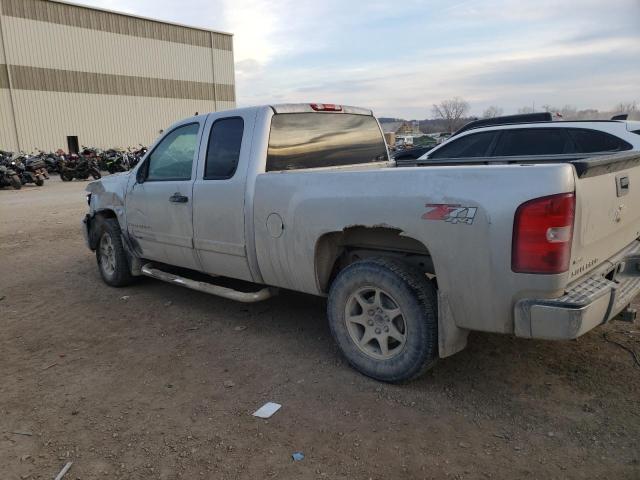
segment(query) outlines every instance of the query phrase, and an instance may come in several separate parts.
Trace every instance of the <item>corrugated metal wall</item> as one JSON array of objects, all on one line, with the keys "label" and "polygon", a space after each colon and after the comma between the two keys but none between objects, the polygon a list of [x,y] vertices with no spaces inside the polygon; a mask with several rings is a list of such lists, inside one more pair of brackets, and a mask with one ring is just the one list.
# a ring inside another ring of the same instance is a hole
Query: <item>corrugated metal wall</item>
[{"label": "corrugated metal wall", "polygon": [[[17,149],[15,132],[17,127],[19,146],[22,150],[67,148],[67,136],[78,136],[80,144],[105,148],[151,143],[162,129],[185,116],[235,107],[235,80],[231,36],[44,0],[0,0],[0,26],[4,43],[0,53],[0,87],[3,68],[11,78],[13,89],[0,88],[0,149]],[[16,118],[12,118],[11,97]]]},{"label": "corrugated metal wall", "polygon": [[[13,151],[18,148],[13,110],[11,100],[11,93],[9,87],[9,83],[8,72],[6,67],[5,50],[3,40],[3,35],[2,26],[0,22],[0,150],[6,150]],[[1,13],[1,4],[0,6],[0,15]]]}]

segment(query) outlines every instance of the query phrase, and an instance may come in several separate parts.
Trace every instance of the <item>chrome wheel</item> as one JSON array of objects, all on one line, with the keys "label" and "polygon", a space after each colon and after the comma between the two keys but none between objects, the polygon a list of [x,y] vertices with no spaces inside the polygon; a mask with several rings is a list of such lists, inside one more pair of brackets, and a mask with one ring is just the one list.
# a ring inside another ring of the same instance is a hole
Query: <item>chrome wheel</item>
[{"label": "chrome wheel", "polygon": [[393,358],[401,352],[406,344],[407,332],[407,325],[403,314],[397,303],[390,294],[379,288],[373,287],[363,287],[348,297],[345,308],[345,317],[346,326],[352,340],[364,354],[377,360],[387,360]]},{"label": "chrome wheel", "polygon": [[114,274],[116,270],[116,258],[115,251],[111,237],[108,233],[104,233],[100,240],[100,265],[104,272],[106,274],[110,276]]}]

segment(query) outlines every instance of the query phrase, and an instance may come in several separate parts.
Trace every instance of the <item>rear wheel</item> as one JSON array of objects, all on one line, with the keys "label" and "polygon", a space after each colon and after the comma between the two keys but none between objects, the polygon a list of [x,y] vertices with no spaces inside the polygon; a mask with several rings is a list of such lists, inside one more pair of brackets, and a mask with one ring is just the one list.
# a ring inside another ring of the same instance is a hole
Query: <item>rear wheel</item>
[{"label": "rear wheel", "polygon": [[403,382],[417,377],[434,365],[438,358],[437,303],[436,289],[423,273],[410,266],[398,261],[384,258],[377,258],[357,262],[344,269],[332,284],[328,304],[328,315],[331,331],[342,352],[351,365],[363,374],[385,382]]},{"label": "rear wheel", "polygon": [[100,172],[96,169],[90,169],[90,171],[89,171],[92,177],[96,180],[101,178],[101,176]]},{"label": "rear wheel", "polygon": [[97,219],[96,227],[99,240],[96,252],[96,257],[100,273],[104,281],[109,285],[115,287],[120,287],[129,285],[132,281],[128,259],[122,243],[121,232],[119,225],[116,219],[110,218],[105,219]]},{"label": "rear wheel", "polygon": [[12,185],[14,189],[18,190],[22,188],[22,182],[19,176],[17,175],[13,175],[10,180]]}]

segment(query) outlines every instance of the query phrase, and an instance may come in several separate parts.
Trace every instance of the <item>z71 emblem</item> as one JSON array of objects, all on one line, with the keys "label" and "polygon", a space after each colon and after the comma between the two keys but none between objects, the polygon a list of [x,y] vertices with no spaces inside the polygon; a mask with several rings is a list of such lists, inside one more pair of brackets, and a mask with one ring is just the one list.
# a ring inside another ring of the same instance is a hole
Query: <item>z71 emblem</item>
[{"label": "z71 emblem", "polygon": [[427,204],[424,206],[429,209],[422,217],[422,219],[429,220],[440,220],[454,224],[463,223],[470,225],[473,223],[477,211],[477,207],[467,207],[459,205],[445,204]]}]

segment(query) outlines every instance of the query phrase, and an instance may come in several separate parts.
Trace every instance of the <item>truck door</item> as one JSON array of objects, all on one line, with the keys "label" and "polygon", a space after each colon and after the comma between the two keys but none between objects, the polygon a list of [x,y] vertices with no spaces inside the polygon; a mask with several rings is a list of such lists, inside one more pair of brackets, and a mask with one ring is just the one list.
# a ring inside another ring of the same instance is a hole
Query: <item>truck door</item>
[{"label": "truck door", "polygon": [[143,258],[191,269],[201,269],[193,248],[193,212],[192,191],[194,174],[196,169],[194,161],[201,135],[201,125],[198,121],[178,126],[168,133],[164,137],[147,156],[137,172],[137,179],[126,196],[127,226],[129,233],[142,251]]},{"label": "truck door", "polygon": [[248,110],[226,117],[224,112],[210,114],[204,129],[203,140],[198,165],[198,174],[193,188],[194,228],[194,246],[201,263],[203,271],[209,274],[227,276],[250,281],[252,278],[247,259],[245,239],[245,190],[251,151],[251,134],[255,119],[255,110]]}]

